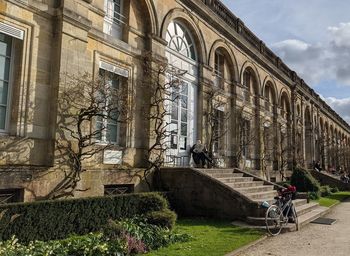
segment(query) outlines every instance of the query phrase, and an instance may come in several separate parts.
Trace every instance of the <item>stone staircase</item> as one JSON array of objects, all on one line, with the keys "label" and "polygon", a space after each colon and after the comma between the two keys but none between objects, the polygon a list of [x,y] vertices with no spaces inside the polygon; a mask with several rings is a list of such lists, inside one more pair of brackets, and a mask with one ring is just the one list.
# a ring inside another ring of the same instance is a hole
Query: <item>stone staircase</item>
[{"label": "stone staircase", "polygon": [[[264,180],[245,172],[235,169],[196,169],[231,188],[250,200],[256,203],[258,209],[262,202],[266,201],[270,204],[276,202],[274,198],[277,194],[278,185]],[[318,203],[312,202],[307,203],[307,199],[297,199],[293,201],[296,208],[299,222],[299,228],[329,212],[329,208],[320,206]],[[265,213],[266,209],[261,208],[255,212],[255,216],[247,216],[246,221],[249,224],[256,226],[265,226]],[[295,228],[295,225],[288,225],[287,229],[292,232]]]}]

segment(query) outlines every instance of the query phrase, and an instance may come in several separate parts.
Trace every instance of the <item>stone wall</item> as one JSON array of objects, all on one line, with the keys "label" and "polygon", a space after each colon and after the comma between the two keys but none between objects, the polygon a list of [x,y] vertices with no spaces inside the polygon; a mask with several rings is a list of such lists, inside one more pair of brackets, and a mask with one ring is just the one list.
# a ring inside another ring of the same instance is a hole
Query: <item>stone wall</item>
[{"label": "stone wall", "polygon": [[192,169],[163,168],[160,172],[155,175],[155,181],[163,191],[168,192],[169,198],[171,205],[175,208],[177,213],[182,216],[200,216],[220,218],[233,220],[234,219],[239,219],[244,220],[248,216],[258,216],[258,205],[241,194],[233,190],[229,187],[210,177],[196,170]]},{"label": "stone wall", "polygon": [[345,183],[341,181],[340,180],[322,172],[319,172],[314,170],[310,170],[311,173],[313,177],[315,177],[321,184],[322,185],[327,185],[331,187],[336,187],[340,190],[345,191],[349,191],[350,189],[350,183]]}]

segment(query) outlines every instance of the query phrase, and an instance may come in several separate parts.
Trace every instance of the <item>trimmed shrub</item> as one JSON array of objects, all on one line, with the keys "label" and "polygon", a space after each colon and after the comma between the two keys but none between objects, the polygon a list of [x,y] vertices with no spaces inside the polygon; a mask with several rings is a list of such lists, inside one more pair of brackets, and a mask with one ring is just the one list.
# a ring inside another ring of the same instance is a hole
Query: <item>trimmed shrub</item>
[{"label": "trimmed shrub", "polygon": [[165,210],[158,211],[154,211],[147,214],[146,217],[148,223],[162,227],[166,227],[170,229],[171,229],[174,227],[177,217],[176,213],[168,209],[163,209]]},{"label": "trimmed shrub", "polygon": [[315,200],[319,199],[320,195],[320,193],[318,192],[308,192],[308,195],[309,199],[314,200]]},{"label": "trimmed shrub", "polygon": [[295,186],[296,187],[298,192],[319,192],[321,187],[318,181],[312,176],[310,172],[306,170],[299,167],[294,170],[292,175],[291,178],[291,185]]},{"label": "trimmed shrub", "polygon": [[331,189],[327,184],[326,186],[322,186],[320,192],[321,196],[324,197],[328,196],[332,194]]},{"label": "trimmed shrub", "polygon": [[338,187],[331,187],[331,191],[332,193],[336,193],[340,191],[339,190]]},{"label": "trimmed shrub", "polygon": [[132,217],[138,215],[146,214],[153,211],[160,211],[168,208],[168,204],[165,198],[156,193],[143,193],[139,194],[132,194],[109,197],[99,197],[49,201],[40,201],[28,203],[11,204],[0,207],[0,211],[3,209],[8,209],[5,217],[10,218],[15,214],[21,215],[4,230],[0,230],[0,239],[8,239],[14,235],[22,242],[27,242],[36,240],[40,240],[44,241],[56,239],[62,239],[71,234],[83,235],[92,232],[98,231],[107,224],[108,219],[116,219]]}]

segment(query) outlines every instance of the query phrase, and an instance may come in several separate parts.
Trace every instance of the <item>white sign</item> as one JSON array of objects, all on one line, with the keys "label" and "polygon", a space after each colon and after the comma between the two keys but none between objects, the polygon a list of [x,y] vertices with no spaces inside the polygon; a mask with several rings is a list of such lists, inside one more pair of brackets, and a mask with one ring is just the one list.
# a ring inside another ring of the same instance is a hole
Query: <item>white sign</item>
[{"label": "white sign", "polygon": [[116,150],[105,150],[104,153],[103,160],[103,164],[122,164],[122,151]]},{"label": "white sign", "polygon": [[127,78],[129,77],[129,71],[127,69],[115,66],[106,62],[102,61],[100,61],[100,68],[101,68],[108,71]]}]

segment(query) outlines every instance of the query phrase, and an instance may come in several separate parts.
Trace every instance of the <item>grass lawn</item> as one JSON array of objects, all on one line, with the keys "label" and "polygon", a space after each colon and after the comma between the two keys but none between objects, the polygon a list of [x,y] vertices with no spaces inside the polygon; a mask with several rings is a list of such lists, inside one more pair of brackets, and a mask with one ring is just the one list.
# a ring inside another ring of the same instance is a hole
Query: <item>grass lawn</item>
[{"label": "grass lawn", "polygon": [[189,234],[192,238],[189,242],[181,243],[177,243],[165,248],[162,248],[156,251],[151,252],[146,255],[151,256],[222,256],[234,250],[260,238],[264,235],[264,232],[256,230],[232,226],[229,221],[225,221],[205,219],[181,219],[177,221],[176,228],[176,232]]},{"label": "grass lawn", "polygon": [[326,197],[322,197],[319,199],[314,201],[319,202],[319,204],[322,206],[329,207],[335,204],[337,204],[346,199],[350,197],[350,192],[344,191],[340,192],[338,192]]}]

